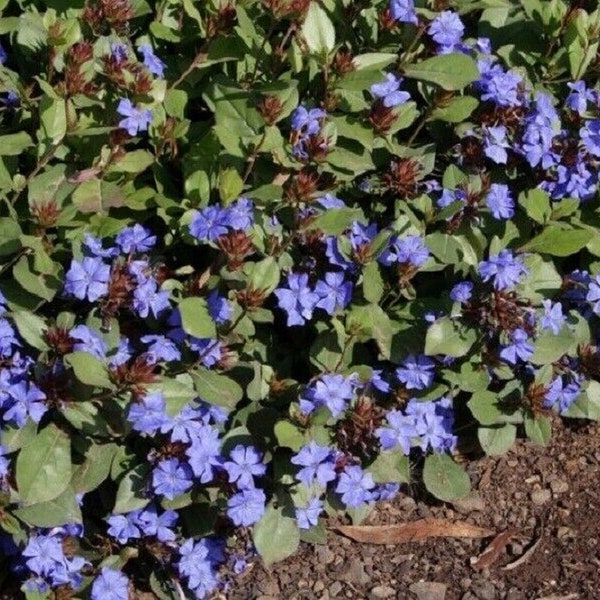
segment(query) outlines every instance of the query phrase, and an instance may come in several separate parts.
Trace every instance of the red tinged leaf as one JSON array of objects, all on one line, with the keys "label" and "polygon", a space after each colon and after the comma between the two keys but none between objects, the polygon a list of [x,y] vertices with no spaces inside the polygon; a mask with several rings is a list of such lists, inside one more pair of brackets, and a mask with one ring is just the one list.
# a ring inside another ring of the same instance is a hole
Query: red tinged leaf
[{"label": "red tinged leaf", "polygon": [[495,562],[504,551],[507,545],[519,533],[515,530],[507,530],[497,535],[479,556],[472,560],[471,565],[473,569],[479,571],[489,567],[489,566]]}]

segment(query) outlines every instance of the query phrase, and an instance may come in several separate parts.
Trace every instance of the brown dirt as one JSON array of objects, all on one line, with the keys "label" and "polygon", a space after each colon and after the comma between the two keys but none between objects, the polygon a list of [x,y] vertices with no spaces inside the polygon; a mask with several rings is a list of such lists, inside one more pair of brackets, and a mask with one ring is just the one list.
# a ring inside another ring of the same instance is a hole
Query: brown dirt
[{"label": "brown dirt", "polygon": [[[467,461],[474,493],[470,500],[452,505],[432,501],[431,497],[415,500],[408,489],[392,503],[380,504],[365,524],[392,524],[430,517],[452,521],[460,519],[492,530],[497,534],[513,529],[514,536],[488,568],[478,571],[471,564],[493,540],[438,539],[385,546],[355,543],[330,531],[327,545],[303,545],[297,554],[267,571],[257,560],[236,580],[223,598],[230,600],[279,600],[347,598],[358,599],[397,598],[411,600],[579,600],[600,598],[600,424],[556,421],[552,441],[546,449],[522,440],[506,455]],[[503,568],[521,558],[523,563],[509,570]]]}]

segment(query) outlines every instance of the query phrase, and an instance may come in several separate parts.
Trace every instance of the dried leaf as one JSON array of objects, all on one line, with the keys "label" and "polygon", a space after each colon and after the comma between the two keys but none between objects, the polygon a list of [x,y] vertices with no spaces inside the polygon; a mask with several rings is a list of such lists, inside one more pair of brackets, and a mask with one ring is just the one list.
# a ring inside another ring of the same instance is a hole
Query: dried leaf
[{"label": "dried leaf", "polygon": [[518,533],[516,530],[507,530],[497,535],[492,541],[478,557],[472,560],[471,564],[472,568],[478,571],[487,568],[496,561],[503,552],[507,545]]},{"label": "dried leaf", "polygon": [[482,538],[493,535],[492,531],[462,521],[450,522],[434,519],[423,519],[417,521],[395,525],[377,526],[341,526],[336,528],[338,532],[358,542],[377,544],[395,544],[421,540],[433,537]]}]

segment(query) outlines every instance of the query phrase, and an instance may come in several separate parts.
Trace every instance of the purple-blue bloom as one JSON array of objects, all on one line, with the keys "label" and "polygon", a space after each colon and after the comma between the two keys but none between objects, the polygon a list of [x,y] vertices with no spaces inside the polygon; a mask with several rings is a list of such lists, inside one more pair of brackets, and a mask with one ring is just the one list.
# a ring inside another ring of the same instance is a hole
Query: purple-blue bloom
[{"label": "purple-blue bloom", "polygon": [[229,481],[237,484],[238,489],[246,489],[254,487],[254,476],[258,477],[264,475],[266,471],[266,466],[262,461],[262,455],[252,446],[245,447],[239,443],[230,453],[230,460],[224,462],[222,466],[227,472],[229,477]]},{"label": "purple-blue bloom", "polygon": [[596,275],[593,279],[589,281],[587,294],[585,296],[585,300],[592,305],[592,310],[595,314],[600,315],[600,275]]},{"label": "purple-blue bloom", "polygon": [[387,450],[391,450],[400,447],[406,456],[410,453],[413,438],[417,435],[415,427],[415,419],[411,416],[404,415],[400,410],[390,410],[386,416],[387,426],[378,428],[375,432],[380,441],[382,449]]},{"label": "purple-blue bloom", "polygon": [[152,435],[160,429],[168,419],[166,412],[166,405],[164,396],[160,391],[154,391],[146,394],[141,401],[132,403],[128,412],[127,419],[132,425],[132,429],[141,433]]},{"label": "purple-blue bloom", "polygon": [[155,493],[163,496],[169,500],[172,500],[183,494],[192,487],[192,473],[188,465],[175,458],[170,458],[165,460],[160,461],[153,471],[152,476],[152,484]]},{"label": "purple-blue bloom", "polygon": [[597,90],[593,89],[588,90],[585,81],[581,80],[573,82],[568,82],[567,85],[571,90],[565,101],[565,105],[570,109],[576,112],[581,116],[587,111],[587,106],[588,102],[593,102],[597,101],[598,95]]},{"label": "purple-blue bloom", "polygon": [[129,587],[129,579],[120,571],[107,567],[103,567],[100,573],[95,579],[92,586],[91,595],[91,600],[128,600],[129,596],[128,585]]},{"label": "purple-blue bloom", "polygon": [[142,109],[138,108],[132,104],[131,100],[127,99],[121,99],[117,107],[117,113],[125,118],[119,122],[119,127],[126,130],[130,136],[135,136],[141,131],[146,131],[152,120],[152,111],[148,109]]},{"label": "purple-blue bloom", "polygon": [[562,377],[557,377],[547,389],[544,398],[543,406],[550,408],[558,402],[559,412],[562,413],[566,412],[569,408],[577,399],[582,391],[579,383],[574,381],[565,385]]},{"label": "purple-blue bloom", "polygon": [[164,77],[164,70],[166,66],[164,62],[158,57],[154,53],[152,47],[148,44],[143,44],[137,50],[142,54],[143,58],[143,63],[153,75],[160,77]]},{"label": "purple-blue bloom", "polygon": [[494,218],[503,220],[512,218],[515,214],[514,205],[514,201],[507,185],[502,184],[492,183],[486,198],[486,203]]},{"label": "purple-blue bloom", "polygon": [[401,364],[396,370],[396,376],[400,382],[404,384],[407,389],[411,389],[422,390],[430,387],[433,382],[435,371],[435,362],[430,358],[424,355],[416,355],[410,354]]},{"label": "purple-blue bloom", "polygon": [[298,453],[290,459],[290,463],[304,467],[298,471],[295,477],[307,487],[311,487],[315,479],[320,487],[325,488],[329,482],[335,480],[336,476],[335,469],[335,459],[333,451],[327,447],[319,446],[313,439],[309,444],[300,449]]},{"label": "purple-blue bloom", "polygon": [[306,390],[306,396],[307,400],[311,401],[315,407],[327,406],[334,418],[338,416],[345,411],[354,396],[354,384],[353,379],[347,378],[340,374],[324,374]]},{"label": "purple-blue bloom", "polygon": [[159,541],[166,542],[170,542],[176,540],[176,534],[171,528],[176,524],[178,517],[178,512],[171,510],[165,510],[159,515],[155,506],[152,505],[146,509],[140,511],[136,511],[136,523],[140,529],[144,536],[155,536]]},{"label": "purple-blue bloom", "polygon": [[86,257],[80,262],[72,259],[70,268],[65,277],[65,292],[81,300],[86,299],[92,303],[108,293],[108,283],[110,276],[110,266],[103,263],[101,258]]},{"label": "purple-blue bloom", "polygon": [[157,281],[152,278],[149,278],[142,283],[134,290],[132,306],[137,315],[143,318],[147,318],[151,312],[156,319],[165,310],[170,307],[169,298],[170,300],[170,294],[169,290],[159,290]]},{"label": "purple-blue bloom", "polygon": [[130,227],[125,227],[116,237],[115,242],[120,247],[121,251],[127,254],[134,253],[148,252],[155,246],[157,238],[148,230],[138,223]]},{"label": "purple-blue bloom", "polygon": [[352,291],[353,287],[352,283],[344,280],[344,273],[340,272],[329,272],[324,275],[324,280],[317,281],[315,288],[315,292],[320,298],[315,306],[324,310],[332,316],[337,308],[345,308],[350,302],[352,298]]},{"label": "purple-blue bloom", "polygon": [[511,337],[512,344],[505,347],[500,351],[500,358],[506,362],[513,365],[517,363],[520,360],[525,362],[532,356],[534,351],[533,347],[528,340],[528,333],[519,327],[512,332]]},{"label": "purple-blue bloom", "polygon": [[523,276],[530,272],[519,258],[513,256],[513,252],[508,249],[503,249],[499,254],[489,257],[488,261],[482,261],[479,265],[478,269],[482,279],[486,282],[492,279],[495,289],[500,290],[504,290],[513,287],[518,284]]},{"label": "purple-blue bloom", "polygon": [[553,304],[550,299],[545,299],[542,303],[544,309],[544,313],[540,318],[540,327],[544,330],[550,329],[556,335],[559,333],[564,323],[566,318],[563,313],[562,306],[559,302]]},{"label": "purple-blue bloom", "polygon": [[450,297],[454,302],[467,303],[471,298],[474,285],[471,281],[463,281],[455,284],[450,292]]},{"label": "purple-blue bloom", "polygon": [[318,519],[323,509],[324,504],[323,501],[316,497],[312,497],[308,502],[307,506],[303,507],[297,507],[295,510],[295,514],[299,529],[308,529],[318,524]]},{"label": "purple-blue bloom", "polygon": [[109,526],[107,533],[114,538],[121,544],[126,544],[131,539],[137,539],[141,537],[141,533],[136,520],[136,513],[130,513],[126,515],[112,515],[106,519]]},{"label": "purple-blue bloom", "polygon": [[14,347],[19,347],[21,345],[12,326],[7,319],[2,318],[0,321],[0,355],[4,358],[8,358],[12,356],[14,352]]},{"label": "purple-blue bloom", "polygon": [[386,81],[374,84],[370,87],[370,91],[373,96],[378,99],[382,99],[383,105],[388,108],[396,107],[405,103],[410,100],[410,94],[404,91],[400,91],[400,85],[403,79],[391,73],[386,73]]},{"label": "purple-blue bloom", "polygon": [[287,277],[287,282],[288,288],[279,288],[274,291],[274,295],[278,298],[278,306],[287,313],[287,326],[300,325],[304,325],[306,321],[312,319],[313,311],[320,297],[308,287],[308,275],[304,273],[290,273]]},{"label": "purple-blue bloom", "polygon": [[506,164],[508,159],[507,149],[509,149],[510,145],[506,137],[507,132],[506,127],[502,125],[486,127],[484,133],[484,154],[497,164]]},{"label": "purple-blue bloom", "polygon": [[254,488],[249,489],[245,489],[231,497],[228,501],[228,505],[227,514],[232,521],[236,526],[250,526],[257,522],[264,514],[266,499],[264,492],[260,489]]},{"label": "purple-blue bloom", "polygon": [[327,114],[324,110],[316,108],[308,110],[300,104],[293,112],[291,118],[291,126],[294,131],[304,136],[316,135],[320,130],[320,120],[326,118]]},{"label": "purple-blue bloom", "polygon": [[78,351],[87,352],[102,361],[106,356],[107,346],[100,334],[94,330],[84,325],[79,325],[69,330],[69,337],[77,341],[73,346],[73,351]]},{"label": "purple-blue bloom", "polygon": [[194,429],[194,437],[191,444],[186,451],[188,458],[188,462],[193,471],[194,476],[198,478],[201,483],[208,483],[214,478],[214,467],[221,465],[220,448],[221,444],[218,431],[214,428],[208,425],[202,425],[201,427]]},{"label": "purple-blue bloom", "polygon": [[458,14],[452,11],[446,10],[440,13],[429,25],[428,32],[434,41],[440,46],[445,49],[453,48],[461,42],[464,30],[464,26]]},{"label": "purple-blue bloom", "polygon": [[245,231],[249,230],[252,226],[254,221],[254,204],[249,198],[241,197],[223,210],[222,219],[222,223],[230,227],[234,230]]},{"label": "purple-blue bloom", "polygon": [[592,155],[596,157],[600,157],[600,119],[595,119],[586,122],[584,126],[580,130],[580,138],[586,150]]},{"label": "purple-blue bloom", "polygon": [[29,416],[33,422],[39,423],[47,408],[43,401],[46,399],[46,395],[33,383],[23,380],[11,385],[7,391],[8,399],[4,402],[5,406],[10,405],[3,416],[4,421],[13,422],[19,427],[23,427]]},{"label": "purple-blue bloom", "polygon": [[140,341],[145,344],[148,344],[149,346],[145,353],[150,363],[156,363],[162,360],[166,362],[176,361],[181,359],[181,352],[171,340],[165,336],[161,335],[148,335],[140,337]]},{"label": "purple-blue bloom", "polygon": [[389,6],[391,14],[394,20],[406,23],[411,23],[418,26],[418,18],[415,11],[414,0],[390,0],[390,4]]},{"label": "purple-blue bloom", "polygon": [[227,211],[218,206],[207,206],[198,211],[194,211],[194,215],[189,228],[191,235],[202,242],[215,241],[222,235],[227,234],[228,218]]},{"label": "purple-blue bloom", "polygon": [[379,262],[386,266],[389,266],[395,263],[405,264],[409,264],[415,267],[420,267],[426,262],[430,255],[428,248],[425,245],[423,240],[420,236],[410,235],[400,238],[394,234],[387,249],[383,252],[379,258]]},{"label": "purple-blue bloom", "polygon": [[220,296],[217,290],[213,290],[207,297],[207,305],[209,313],[214,322],[218,324],[222,324],[230,320],[233,312],[233,309],[225,297]]},{"label": "purple-blue bloom", "polygon": [[180,575],[188,578],[187,585],[190,589],[194,591],[197,598],[202,598],[216,590],[220,582],[217,575],[216,568],[219,563],[223,561],[222,550],[208,538],[204,538],[195,544],[193,539],[186,540],[179,549],[179,553],[181,557],[178,563],[178,570]]},{"label": "purple-blue bloom", "polygon": [[353,465],[347,467],[340,474],[338,483],[335,489],[336,493],[340,494],[342,502],[349,508],[359,508],[364,504],[374,500],[373,490],[376,486],[371,473],[365,473],[360,466]]}]

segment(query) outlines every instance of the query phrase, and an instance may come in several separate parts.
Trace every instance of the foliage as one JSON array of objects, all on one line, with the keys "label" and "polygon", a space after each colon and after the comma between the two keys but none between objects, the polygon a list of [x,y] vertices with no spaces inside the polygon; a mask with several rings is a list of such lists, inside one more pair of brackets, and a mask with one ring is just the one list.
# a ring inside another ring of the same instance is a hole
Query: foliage
[{"label": "foliage", "polygon": [[593,2],[376,0],[280,0],[132,2],[128,0],[91,0],[81,3],[0,1],[0,522],[4,568],[30,597],[127,598],[130,577],[144,578],[158,598],[206,597],[257,551],[268,564],[293,554],[301,540],[320,544],[326,537],[323,519],[345,513],[357,524],[377,500],[389,499],[416,476],[436,498],[447,502],[469,494],[469,478],[457,456],[467,437],[488,454],[505,453],[520,436],[546,445],[557,417],[600,419],[598,159],[600,155],[600,92],[598,88],[600,11]]}]

